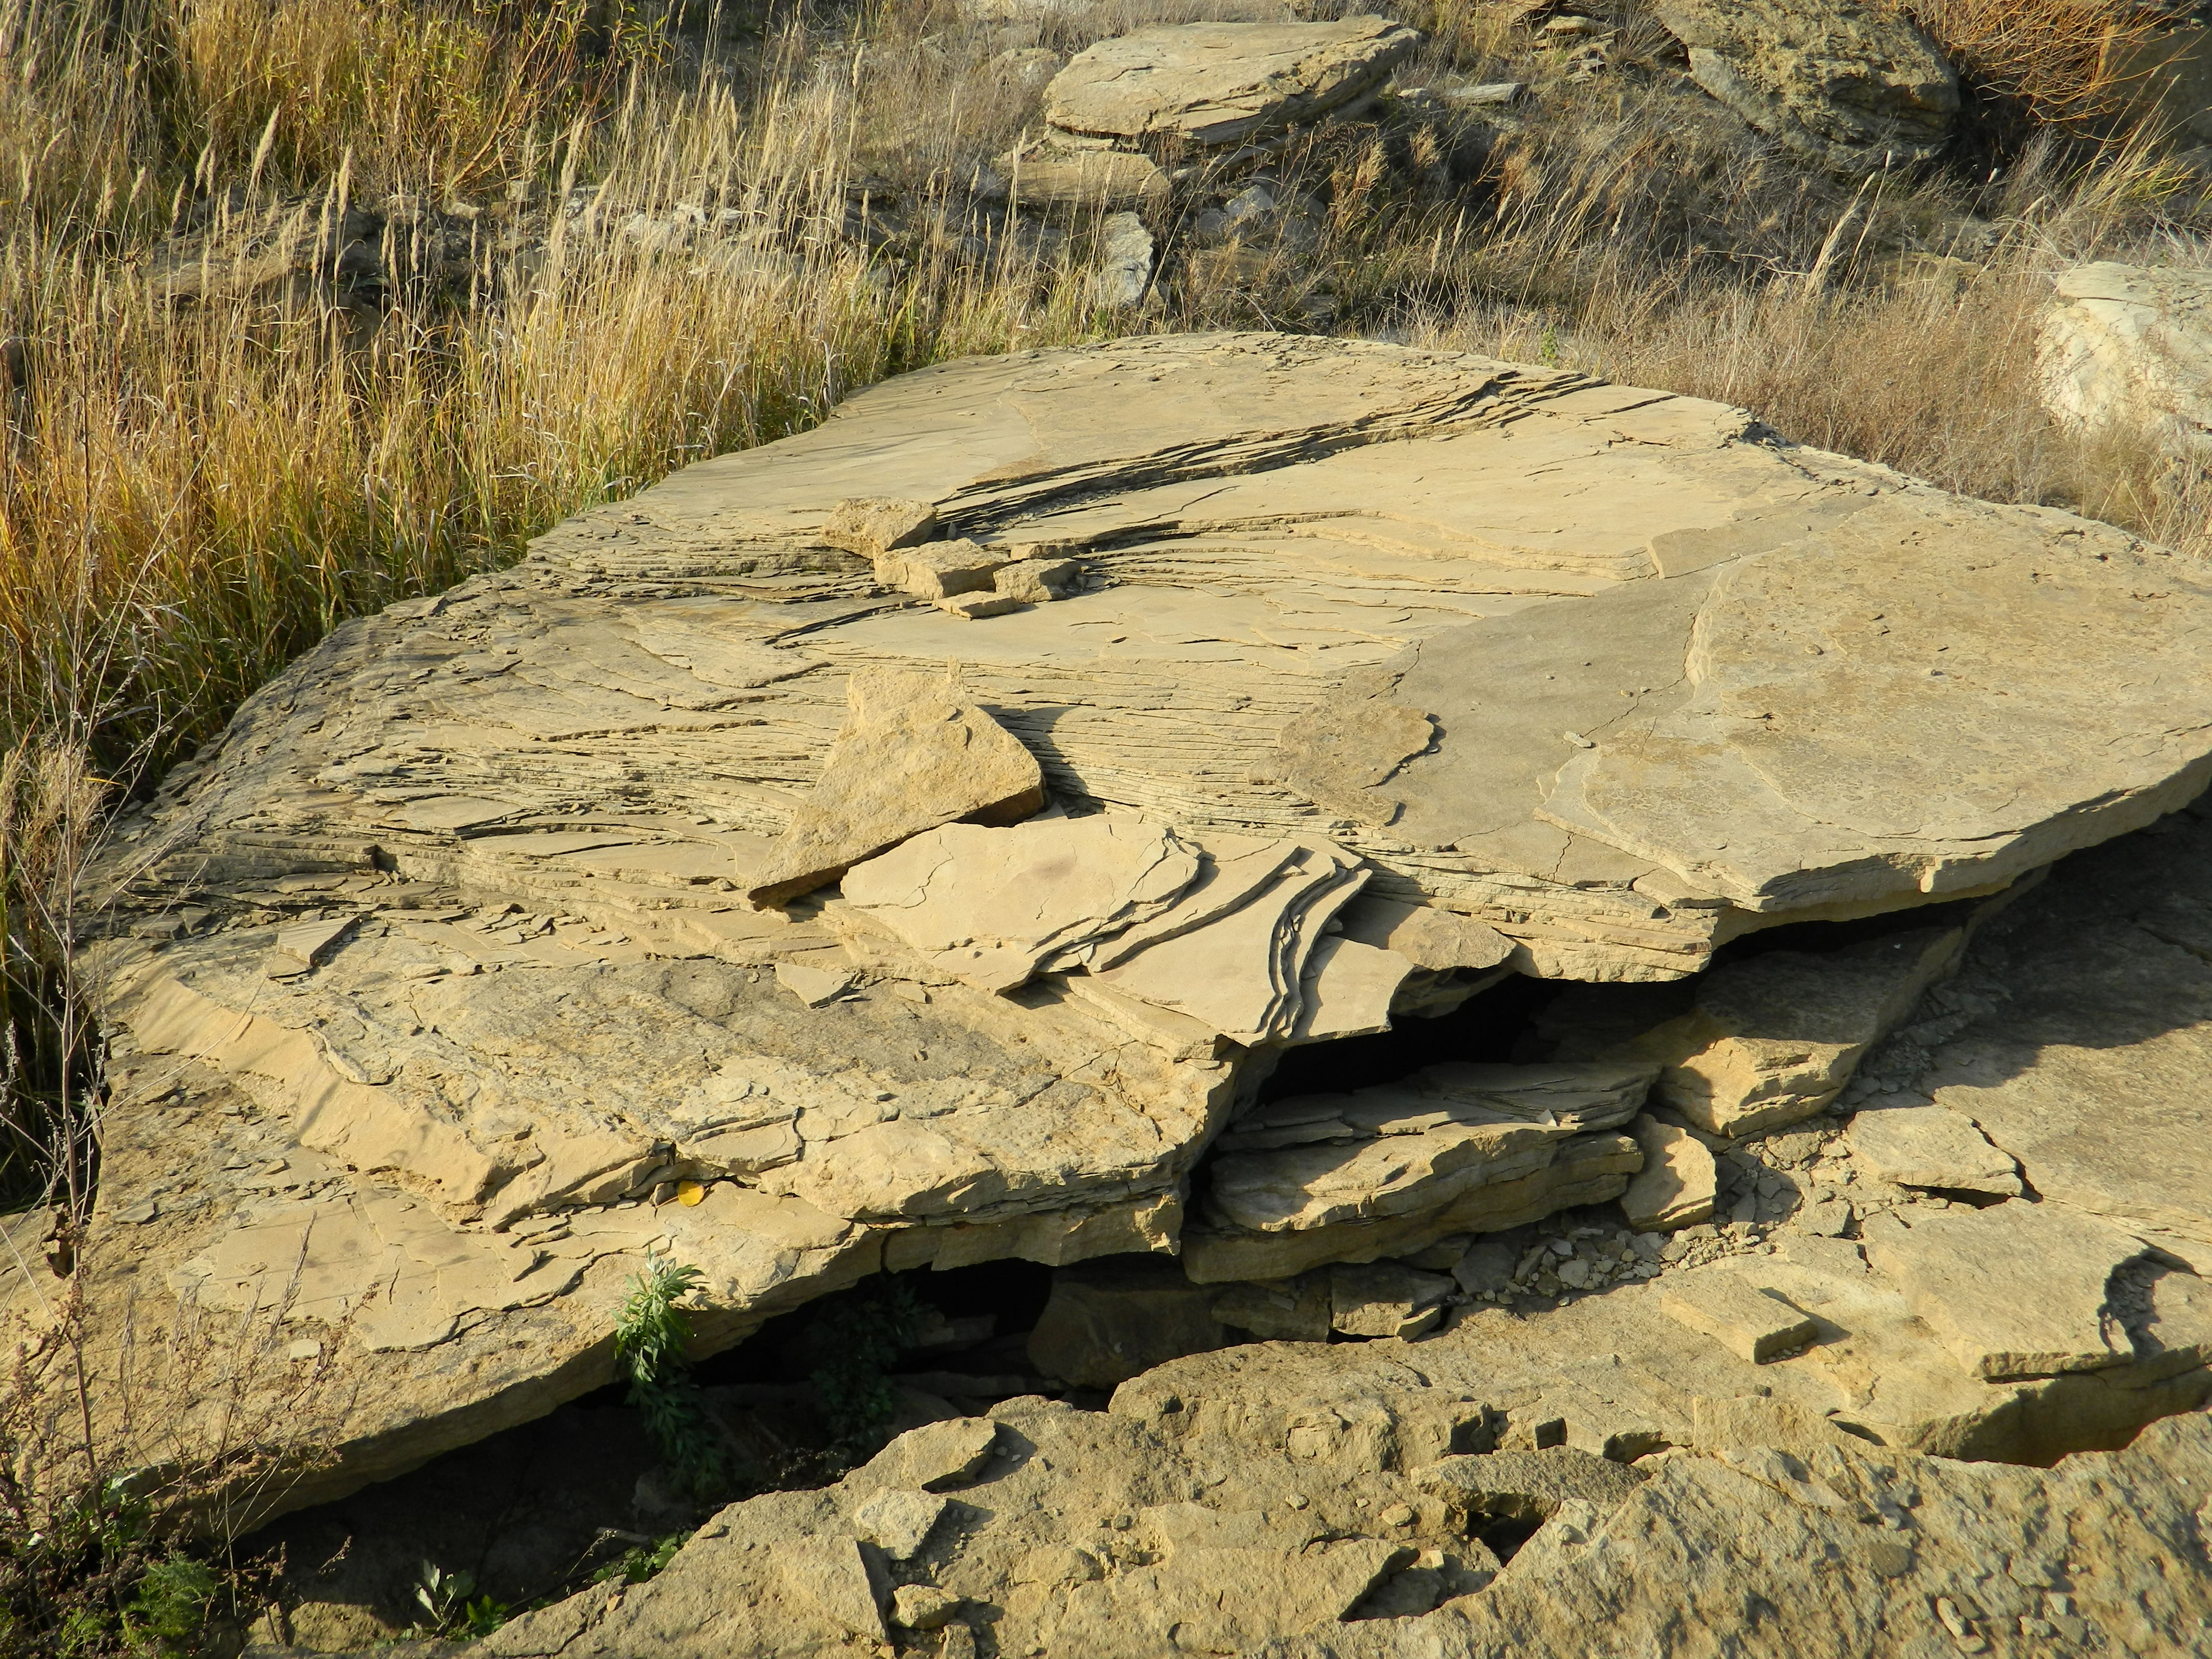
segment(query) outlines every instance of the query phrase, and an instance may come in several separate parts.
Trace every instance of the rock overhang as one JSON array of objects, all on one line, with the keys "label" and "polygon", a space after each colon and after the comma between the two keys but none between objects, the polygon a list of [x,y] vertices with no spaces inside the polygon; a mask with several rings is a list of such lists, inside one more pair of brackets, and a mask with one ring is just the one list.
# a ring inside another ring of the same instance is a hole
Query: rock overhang
[{"label": "rock overhang", "polygon": [[[110,860],[131,917],[188,900],[221,913],[200,932],[111,945],[122,1105],[145,1150],[112,1164],[112,1212],[161,1188],[180,1146],[155,1103],[169,1093],[243,1099],[266,1190],[216,1171],[160,1236],[167,1289],[233,1312],[270,1303],[279,1261],[306,1264],[299,1318],[349,1327],[400,1382],[362,1425],[366,1479],[434,1441],[418,1426],[463,1350],[482,1374],[462,1407],[529,1413],[604,1376],[612,1287],[648,1250],[684,1254],[708,1269],[716,1341],[865,1273],[1022,1255],[1049,1261],[1177,1246],[1191,1165],[1249,1100],[1258,1070],[1221,1030],[1072,966],[1000,996],[855,932],[844,900],[756,910],[744,890],[823,770],[857,676],[943,672],[1034,757],[1060,808],[1129,815],[1204,846],[1326,843],[1382,902],[1460,929],[1428,969],[1599,980],[1680,979],[1734,933],[1981,892],[2179,805],[2202,787],[2211,748],[2203,588],[2179,559],[2069,514],[1968,502],[1878,468],[1760,439],[1741,410],[1552,371],[1351,342],[1211,335],[947,364],[857,395],[814,433],[708,463],[549,533],[521,568],[345,627],[247,704],[222,745],[179,775]],[[908,501],[1004,568],[1073,559],[1084,580],[996,615],[957,615],[829,536],[843,507]],[[1483,1188],[1484,1224],[1617,1194],[1642,1159],[1632,1138],[1601,1128],[1556,1139],[1574,1153]],[[1215,1279],[1282,1269],[1281,1242],[1214,1236]],[[1293,1261],[1371,1260],[1410,1239],[1358,1223]],[[780,970],[817,975],[823,996],[793,997]]]}]

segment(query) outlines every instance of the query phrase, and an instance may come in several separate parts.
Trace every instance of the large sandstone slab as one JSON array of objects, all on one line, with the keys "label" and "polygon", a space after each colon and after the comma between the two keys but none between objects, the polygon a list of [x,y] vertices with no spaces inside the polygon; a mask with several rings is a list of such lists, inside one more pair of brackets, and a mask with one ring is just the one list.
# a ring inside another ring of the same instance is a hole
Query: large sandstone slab
[{"label": "large sandstone slab", "polygon": [[1069,62],[1046,90],[1046,119],[1066,132],[1130,141],[1182,139],[1209,147],[1232,143],[1326,113],[1376,89],[1419,42],[1419,32],[1382,17],[1357,15],[1323,23],[1195,23],[1142,29],[1101,41]]},{"label": "large sandstone slab", "polygon": [[1870,1230],[1864,1249],[1869,1264],[1899,1285],[1913,1309],[1971,1372],[1994,1381],[2094,1370],[2125,1363],[2130,1357],[2129,1338],[2115,1312],[2113,1274],[2144,1253],[2143,1243],[2105,1222],[2051,1206],[2010,1200],[1982,1211],[1950,1211]]},{"label": "large sandstone slab", "polygon": [[2038,368],[2044,404],[2063,422],[2078,428],[2146,434],[2180,456],[2201,459],[2212,441],[2212,273],[2193,265],[2149,267],[2102,261],[2070,268],[2057,276],[2055,300],[2044,313],[2038,345]]},{"label": "large sandstone slab", "polygon": [[[117,1046],[92,1263],[106,1329],[184,1296],[236,1326],[319,1344],[353,1401],[329,1436],[339,1462],[292,1502],[392,1471],[604,1382],[620,1280],[653,1250],[700,1262],[707,1346],[867,1273],[1020,1256],[1054,1262],[1176,1247],[1192,1166],[1255,1088],[1259,1066],[1185,997],[1197,974],[1134,975],[1254,910],[1192,896],[1209,918],[1094,975],[1072,961],[1000,997],[831,925],[851,907],[806,898],[764,912],[748,902],[787,832],[831,797],[856,680],[961,670],[943,725],[1019,748],[1068,811],[1132,813],[1199,846],[1294,842],[1335,872],[1269,923],[1266,998],[1235,1034],[1289,1042],[1386,1019],[1401,917],[1358,937],[1353,891],[1456,918],[1407,934],[1427,971],[1678,979],[1747,928],[1903,908],[1980,888],[2151,819],[2200,787],[2212,750],[2206,595],[2179,560],[2065,514],[1970,503],[1878,469],[1757,440],[1741,410],[1483,360],[1347,342],[1224,334],[947,364],[859,394],[814,433],[703,464],[550,532],[520,567],[343,626],[245,705],[228,733],[124,826],[99,875],[117,896],[97,963]],[[1442,1203],[1187,1243],[1222,1279],[1278,1279],[1617,1195],[1642,1160],[1626,1135],[1559,1122],[1497,1128],[1552,1146],[1543,1167]],[[875,560],[958,541],[981,562],[1076,560],[1088,574],[1069,598],[968,621],[884,577]],[[2045,1197],[2070,1202],[2060,1151],[2022,1146],[2000,1102],[1969,1109]],[[1689,755],[1695,802],[1611,787],[1663,756]],[[2179,1087],[2130,1108],[2120,1140],[2190,1099]],[[2194,1195],[2159,1224],[2201,1228]]]},{"label": "large sandstone slab", "polygon": [[1847,173],[1875,172],[1935,158],[1946,148],[1960,102],[1956,73],[1906,13],[1855,0],[1667,0],[1656,9],[1659,20],[1688,47],[1691,76],[1698,85],[1752,125],[1808,159]]}]

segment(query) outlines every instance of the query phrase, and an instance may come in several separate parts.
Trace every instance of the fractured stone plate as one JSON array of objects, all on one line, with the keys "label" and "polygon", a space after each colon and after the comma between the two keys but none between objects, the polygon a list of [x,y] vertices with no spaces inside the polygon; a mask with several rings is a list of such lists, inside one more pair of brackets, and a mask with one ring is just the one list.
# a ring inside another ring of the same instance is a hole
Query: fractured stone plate
[{"label": "fractured stone plate", "polygon": [[[206,1318],[319,1346],[319,1376],[356,1392],[324,1436],[340,1461],[283,1502],[389,1473],[604,1382],[622,1278],[657,1249],[705,1267],[709,1345],[868,1271],[1021,1255],[1054,1261],[1176,1243],[1185,1176],[1255,1070],[1200,1024],[1078,975],[1004,996],[859,960],[811,901],[758,914],[744,894],[822,771],[857,670],[945,671],[1036,757],[1061,807],[1128,811],[1182,835],[1327,842],[1374,892],[1469,917],[1507,939],[1523,972],[1620,980],[1679,978],[1745,928],[1953,897],[2145,822],[2196,793],[2212,755],[2207,594],[2181,560],[2068,514],[1968,502],[1881,469],[1762,440],[1742,410],[1486,359],[1342,341],[1214,334],[951,363],[858,394],[814,432],[707,462],[550,532],[520,567],[343,625],[271,683],[120,832],[98,873],[118,898],[100,963],[118,1050],[90,1284],[153,1310],[180,1296]],[[879,585],[872,562],[824,538],[842,502],[920,502],[945,538],[1085,567],[1073,596],[968,621]],[[1616,1193],[1641,1158],[1625,1136],[1595,1133],[1524,1217]],[[1971,1111],[2047,1198],[2056,1164],[1978,1103]],[[101,1363],[125,1365],[119,1311]]]}]

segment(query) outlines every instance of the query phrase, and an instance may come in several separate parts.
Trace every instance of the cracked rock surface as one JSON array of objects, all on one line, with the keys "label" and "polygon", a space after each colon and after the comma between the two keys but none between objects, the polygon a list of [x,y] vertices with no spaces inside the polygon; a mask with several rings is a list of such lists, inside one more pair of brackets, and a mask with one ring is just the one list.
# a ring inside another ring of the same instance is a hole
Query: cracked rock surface
[{"label": "cracked rock surface", "polygon": [[[775,1314],[881,1270],[1182,1252],[1189,1279],[1242,1286],[1246,1316],[1346,1335],[1411,1334],[1437,1319],[1444,1261],[1380,1262],[1619,1196],[1645,1161],[1632,1124],[1644,1082],[1428,1076],[1438,1091],[1245,1118],[1281,1048],[1453,1007],[1506,971],[1662,993],[1747,935],[1986,894],[2186,803],[2212,770],[2212,599],[2181,560],[2063,513],[1970,502],[1878,468],[1771,441],[1740,410],[1487,360],[1344,341],[1218,334],[951,363],[858,394],[813,433],[707,462],[542,537],[523,566],[343,626],[257,696],[113,847],[102,972],[117,1044],[94,1259],[118,1294],[243,1322],[276,1310],[350,1395],[328,1468],[289,1490],[295,1504],[405,1468],[604,1382],[620,1281],[653,1250],[703,1270],[702,1346],[727,1346]],[[1936,1058],[1920,1103],[1967,1112],[2043,1200],[2090,1208],[2129,1235],[2208,1236],[2202,1187],[2106,1156],[2063,1115],[2187,1128],[2201,1094],[2197,1014],[2172,1002],[2125,1048],[2056,1036],[2081,1008],[2197,995],[2197,899],[2143,897],[2130,923],[2063,922],[2033,893],[1999,919],[2014,949],[2094,987],[2021,981],[2001,1015],[1971,967],[1955,981],[1970,1028]],[[2024,1399],[2142,1383],[2108,1419],[2139,1425],[2193,1388],[2194,1340],[2056,1347],[1956,1328],[1943,1340],[1850,1236],[1875,1211],[1842,1199],[1796,1310],[1850,1334],[1850,1360],[1799,1401],[1911,1447],[2002,1437],[1980,1354],[2106,1354],[2109,1365],[2005,1382]],[[1911,1000],[1878,974],[1798,1064],[1770,1047],[1750,988],[1710,1004],[1714,1049],[1749,1054],[1736,1096],[1814,1111],[1852,1104],[1850,1064]],[[931,799],[894,833],[831,843],[808,805],[828,786],[884,810],[914,805],[836,757],[875,742],[866,690],[886,671],[941,688],[898,703]],[[1598,1451],[1674,1443],[1691,1411],[1679,1380],[1613,1413],[1556,1413]],[[1680,1376],[1719,1352],[1632,1284],[1611,1301]],[[1504,1342],[1540,1396],[1557,1345],[1487,1310],[1436,1340]],[[991,605],[948,610],[911,579],[959,566],[992,573]],[[1127,830],[1127,869],[1081,878],[1052,849]],[[1234,1122],[1201,1225],[1183,1229],[1194,1170]],[[981,823],[1028,797],[1033,763],[1053,805],[1019,826]],[[1776,1194],[1759,1186],[1715,1202],[1755,1225]],[[853,863],[860,890],[777,895]],[[988,890],[988,937],[947,918]],[[2152,1286],[2137,1319],[2185,1328]],[[2179,1081],[2145,1107],[2139,1065]],[[1571,1352],[1625,1352],[1595,1328]],[[1569,1261],[1554,1284],[1602,1285]]]}]

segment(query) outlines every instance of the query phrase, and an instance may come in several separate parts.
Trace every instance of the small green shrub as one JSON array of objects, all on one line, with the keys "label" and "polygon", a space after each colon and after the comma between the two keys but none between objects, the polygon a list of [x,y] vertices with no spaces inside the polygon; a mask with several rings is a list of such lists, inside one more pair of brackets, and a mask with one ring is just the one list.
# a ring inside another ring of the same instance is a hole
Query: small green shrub
[{"label": "small green shrub", "polygon": [[810,1328],[807,1343],[817,1360],[810,1378],[817,1392],[817,1406],[836,1450],[850,1458],[866,1455],[878,1446],[896,1411],[890,1377],[902,1356],[916,1339],[927,1310],[906,1286],[893,1279],[825,1306]]},{"label": "small green shrub", "polygon": [[488,1595],[477,1595],[474,1576],[466,1571],[447,1571],[425,1560],[414,1598],[430,1619],[422,1633],[441,1637],[477,1638],[490,1634],[507,1621],[511,1607]]},{"label": "small green shrub", "polygon": [[664,1569],[693,1534],[686,1531],[669,1534],[648,1545],[637,1545],[593,1572],[590,1582],[597,1585],[618,1580],[626,1584],[638,1584],[648,1581]]},{"label": "small green shrub", "polygon": [[206,1564],[180,1555],[149,1565],[128,1607],[126,1626],[136,1645],[165,1656],[188,1655],[196,1650],[221,1585],[216,1573]]},{"label": "small green shrub", "polygon": [[706,1501],[727,1492],[731,1479],[727,1451],[721,1437],[708,1416],[696,1386],[690,1376],[686,1348],[691,1334],[690,1321],[678,1304],[695,1291],[702,1277],[700,1269],[648,1255],[646,1273],[630,1276],[614,1334],[617,1369],[629,1379],[628,1402],[640,1411],[647,1435],[683,1486],[696,1498]]}]

